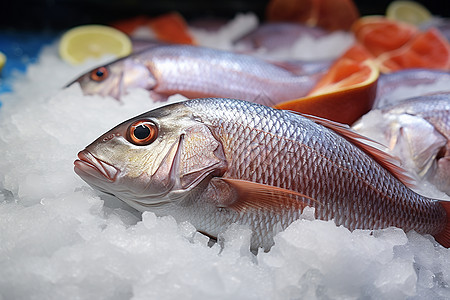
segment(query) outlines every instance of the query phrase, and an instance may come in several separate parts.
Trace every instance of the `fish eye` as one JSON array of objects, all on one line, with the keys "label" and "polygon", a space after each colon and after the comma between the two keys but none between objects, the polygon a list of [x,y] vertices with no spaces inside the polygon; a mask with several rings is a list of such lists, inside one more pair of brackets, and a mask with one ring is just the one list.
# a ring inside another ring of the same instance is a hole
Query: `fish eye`
[{"label": "fish eye", "polygon": [[151,144],[156,138],[158,133],[158,129],[156,125],[152,121],[146,120],[142,120],[132,123],[129,127],[127,133],[128,140],[132,143],[139,146],[143,146]]},{"label": "fish eye", "polygon": [[104,80],[108,77],[109,73],[108,69],[105,67],[100,67],[96,69],[95,68],[92,72],[91,70],[90,78],[95,81],[99,82]]}]

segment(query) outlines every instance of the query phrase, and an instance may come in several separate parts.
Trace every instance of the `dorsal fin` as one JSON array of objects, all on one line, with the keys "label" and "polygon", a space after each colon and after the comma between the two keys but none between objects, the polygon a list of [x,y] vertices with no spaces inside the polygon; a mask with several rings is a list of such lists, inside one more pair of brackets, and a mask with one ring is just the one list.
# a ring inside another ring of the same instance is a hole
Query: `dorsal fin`
[{"label": "dorsal fin", "polygon": [[398,179],[407,186],[411,188],[415,187],[416,184],[414,179],[401,165],[400,160],[387,152],[387,147],[377,142],[354,131],[347,124],[343,124],[315,116],[295,112],[291,112],[307,118],[323,126],[332,130],[356,146],[367,154]]},{"label": "dorsal fin", "polygon": [[301,193],[283,188],[243,180],[227,178],[220,178],[230,185],[237,194],[236,201],[226,206],[229,208],[239,212],[243,212],[248,209],[252,209],[276,211],[292,208],[302,211],[305,206],[321,205],[319,201]]},{"label": "dorsal fin", "polygon": [[267,106],[272,106],[276,105],[275,101],[269,97],[269,95],[263,91],[261,91],[261,93],[254,99],[250,102],[261,104]]}]

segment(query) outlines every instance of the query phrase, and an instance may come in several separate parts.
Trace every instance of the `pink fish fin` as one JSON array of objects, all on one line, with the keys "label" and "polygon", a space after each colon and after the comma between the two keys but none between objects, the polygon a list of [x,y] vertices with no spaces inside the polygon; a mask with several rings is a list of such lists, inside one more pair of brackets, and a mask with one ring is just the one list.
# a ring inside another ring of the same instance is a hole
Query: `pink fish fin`
[{"label": "pink fish fin", "polygon": [[304,114],[293,112],[299,114],[319,124],[332,130],[359,148],[374,159],[378,163],[392,174],[399,180],[408,187],[413,188],[416,186],[416,181],[409,172],[402,167],[399,158],[393,156],[387,152],[387,147],[377,142],[354,131],[347,125],[336,122],[315,116]]},{"label": "pink fish fin", "polygon": [[443,247],[450,248],[450,201],[442,201],[444,200],[438,202],[442,205],[446,212],[447,216],[447,220],[445,228],[439,233],[435,235],[435,237],[436,241],[440,243]]},{"label": "pink fish fin", "polygon": [[283,188],[243,180],[235,179],[223,178],[221,179],[231,186],[236,193],[236,200],[226,206],[229,208],[240,212],[244,212],[249,209],[263,210],[267,210],[275,212],[279,212],[292,209],[302,211],[305,206],[317,206],[322,204],[319,201],[301,193]]},{"label": "pink fish fin", "polygon": [[154,102],[163,102],[167,101],[169,96],[155,92],[156,91],[149,90],[149,94],[151,98]]},{"label": "pink fish fin", "polygon": [[261,91],[261,93],[254,99],[251,102],[264,105],[267,106],[275,106],[277,103],[272,99],[263,91]]},{"label": "pink fish fin", "polygon": [[299,63],[292,63],[288,61],[281,61],[271,60],[265,59],[267,62],[285,70],[293,74],[294,75],[303,75],[303,73],[305,73],[301,64]]},{"label": "pink fish fin", "polygon": [[318,79],[324,75],[331,65],[332,60],[326,61],[322,61],[312,62],[293,60],[289,61],[280,61],[267,59],[263,59],[267,62],[285,70],[297,76],[308,75],[314,77],[314,81],[318,80]]}]

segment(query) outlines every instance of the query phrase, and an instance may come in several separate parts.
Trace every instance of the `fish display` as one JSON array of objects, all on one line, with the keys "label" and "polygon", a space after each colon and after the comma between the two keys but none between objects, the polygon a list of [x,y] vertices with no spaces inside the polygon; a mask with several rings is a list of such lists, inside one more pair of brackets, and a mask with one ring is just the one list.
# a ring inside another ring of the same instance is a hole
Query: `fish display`
[{"label": "fish display", "polygon": [[149,90],[153,99],[157,100],[165,100],[168,96],[178,93],[190,98],[203,97],[219,97],[234,98],[274,105],[280,102],[305,96],[323,74],[322,72],[300,76],[278,66],[252,56],[201,47],[182,45],[160,45],[115,61],[107,65],[98,67],[86,73],[74,81],[79,83],[84,93],[88,95],[98,94],[104,96],[108,95],[118,99],[130,88],[143,88]]},{"label": "fish display", "polygon": [[298,218],[305,207],[313,207],[317,219],[331,220],[350,229],[378,229],[392,226],[433,235],[444,246],[450,246],[450,227],[449,223],[450,203],[426,198],[414,192],[405,185],[407,178],[385,153],[366,144],[364,138],[343,125],[315,117],[302,115],[240,100],[216,98],[206,98],[176,103],[147,112],[120,124],[97,139],[78,154],[74,169],[79,176],[95,189],[113,195],[140,211],[148,210],[160,215],[172,215],[178,222],[189,221],[202,233],[217,238],[231,223],[244,224],[252,229],[251,247],[268,250],[273,244],[273,236]]},{"label": "fish display", "polygon": [[[382,107],[369,113],[374,116],[374,126],[368,125],[364,118],[353,126],[357,131],[368,134],[365,130],[377,133],[384,139],[379,141],[387,145],[396,156],[401,157],[420,178],[427,179],[442,191],[450,195],[450,92],[420,96],[405,100],[393,105]],[[371,128],[363,128],[368,126]]]}]

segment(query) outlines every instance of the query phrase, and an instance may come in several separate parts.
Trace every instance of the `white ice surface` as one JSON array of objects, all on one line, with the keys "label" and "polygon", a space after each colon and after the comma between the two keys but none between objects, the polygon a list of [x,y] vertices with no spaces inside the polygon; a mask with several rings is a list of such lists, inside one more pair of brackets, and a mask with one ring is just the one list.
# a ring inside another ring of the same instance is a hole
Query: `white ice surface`
[{"label": "white ice surface", "polygon": [[0,299],[364,299],[450,299],[450,250],[436,245],[433,238],[392,228],[375,232],[360,230],[352,232],[331,222],[312,220],[310,210],[304,217],[276,236],[274,245],[270,252],[254,254],[249,251],[250,231],[245,227],[233,226],[225,233],[220,244],[208,245],[208,238],[200,234],[188,223],[177,224],[172,217],[156,217],[152,212],[138,213],[112,198],[98,194],[74,174],[73,165],[77,153],[101,134],[125,119],[155,107],[144,90],[133,90],[120,104],[111,98],[83,96],[78,85],[62,90],[62,86],[88,67],[72,68],[60,61],[54,46],[45,49],[39,63],[30,67],[27,75],[16,77],[13,94],[0,95],[3,104],[0,111]]}]

